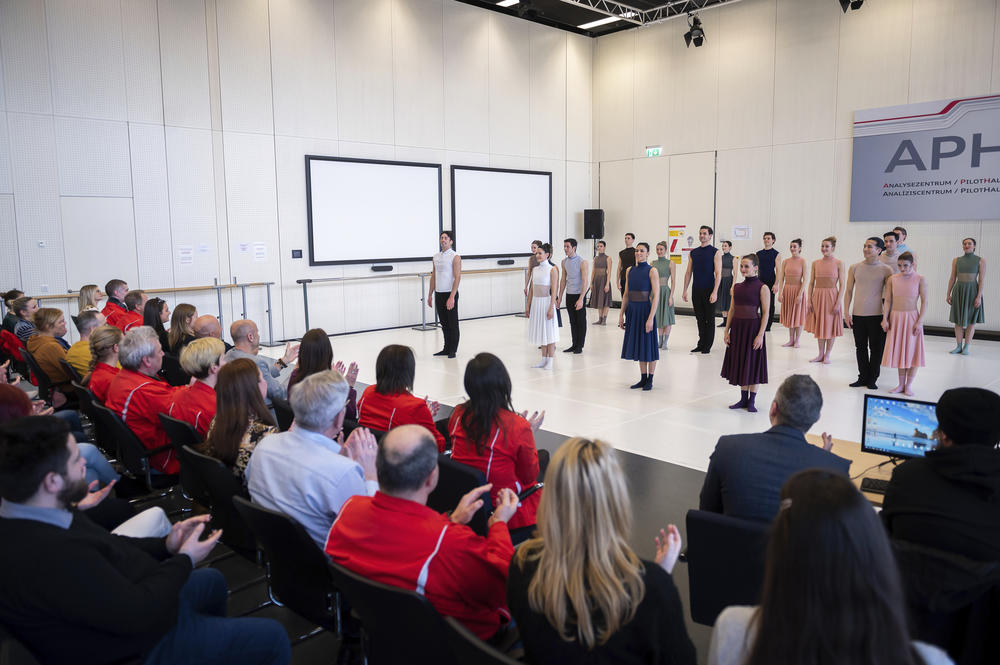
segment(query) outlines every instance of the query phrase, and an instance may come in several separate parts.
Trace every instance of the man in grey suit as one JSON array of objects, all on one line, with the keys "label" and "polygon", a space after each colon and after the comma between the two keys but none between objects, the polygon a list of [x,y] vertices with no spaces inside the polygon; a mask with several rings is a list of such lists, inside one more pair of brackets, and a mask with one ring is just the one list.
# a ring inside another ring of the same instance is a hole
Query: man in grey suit
[{"label": "man in grey suit", "polygon": [[821,468],[847,475],[851,462],[831,453],[832,437],[823,432],[823,448],[808,443],[804,435],[819,418],[822,405],[822,394],[817,384],[808,375],[792,375],[781,384],[769,409],[771,429],[762,433],[721,436],[712,455],[700,497],[700,509],[749,520],[771,521],[778,512],[780,490],[787,479],[797,472],[809,468]]}]

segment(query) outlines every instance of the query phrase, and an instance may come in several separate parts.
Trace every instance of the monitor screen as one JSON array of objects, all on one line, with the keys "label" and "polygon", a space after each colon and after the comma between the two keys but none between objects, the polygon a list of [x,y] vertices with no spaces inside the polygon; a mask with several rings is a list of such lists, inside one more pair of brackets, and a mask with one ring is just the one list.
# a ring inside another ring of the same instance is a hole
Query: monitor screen
[{"label": "monitor screen", "polygon": [[936,447],[937,443],[934,437],[934,433],[938,426],[935,409],[936,403],[867,394],[865,398],[863,428],[861,449],[865,452],[895,457],[922,457],[926,452]]}]

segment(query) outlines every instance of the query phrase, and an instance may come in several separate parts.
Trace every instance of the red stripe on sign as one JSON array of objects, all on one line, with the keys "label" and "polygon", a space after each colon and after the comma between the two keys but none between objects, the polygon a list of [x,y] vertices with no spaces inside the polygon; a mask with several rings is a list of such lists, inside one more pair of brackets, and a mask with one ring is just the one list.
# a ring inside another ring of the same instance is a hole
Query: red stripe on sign
[{"label": "red stripe on sign", "polygon": [[865,121],[857,121],[853,124],[866,124],[876,122],[881,122],[906,119],[912,119],[925,117],[929,117],[946,114],[959,103],[969,101],[976,101],[985,99],[1000,98],[1000,95],[993,95],[991,96],[985,96],[955,100],[946,105],[941,111],[934,113],[888,118],[876,119]]},{"label": "red stripe on sign", "polygon": [[672,241],[670,251],[672,253],[675,251],[678,239],[674,238]]}]

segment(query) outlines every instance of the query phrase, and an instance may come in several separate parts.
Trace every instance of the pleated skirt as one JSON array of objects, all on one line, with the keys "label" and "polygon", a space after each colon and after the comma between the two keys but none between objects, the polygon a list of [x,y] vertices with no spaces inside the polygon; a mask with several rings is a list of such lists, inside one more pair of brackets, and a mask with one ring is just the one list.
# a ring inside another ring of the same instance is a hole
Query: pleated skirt
[{"label": "pleated skirt", "polygon": [[919,313],[915,310],[905,310],[901,311],[893,310],[889,316],[890,327],[887,335],[881,365],[890,368],[900,368],[905,369],[925,366],[923,327],[919,328],[917,334],[912,334]]},{"label": "pleated skirt", "polygon": [[643,362],[651,362],[659,359],[659,354],[657,330],[658,323],[654,320],[654,326],[650,332],[645,332],[645,323],[652,309],[651,302],[647,301],[627,302],[625,316],[625,333],[623,341],[621,358]]},{"label": "pleated skirt", "polygon": [[837,288],[814,288],[812,302],[813,311],[808,314],[806,319],[805,330],[813,334],[817,339],[830,339],[843,335],[843,319],[841,314],[833,311],[839,300],[839,294]]},{"label": "pleated skirt", "polygon": [[949,321],[958,326],[963,327],[976,324],[984,323],[984,312],[982,303],[976,308],[974,303],[978,289],[978,282],[956,282],[953,287],[951,295],[952,299]]},{"label": "pleated skirt", "polygon": [[545,345],[558,342],[560,338],[557,318],[554,312],[552,319],[547,319],[547,314],[551,301],[551,296],[533,297],[531,301],[529,320],[529,343],[536,345]]},{"label": "pleated skirt", "polygon": [[785,285],[780,295],[780,304],[781,306],[779,320],[782,326],[786,328],[795,328],[805,326],[807,315],[807,302],[804,296],[802,286]]},{"label": "pleated skirt", "polygon": [[726,349],[721,374],[730,384],[740,386],[768,383],[766,344],[762,345],[760,349],[753,349],[753,342],[760,329],[761,319],[757,318],[733,318],[730,329],[730,342]]}]

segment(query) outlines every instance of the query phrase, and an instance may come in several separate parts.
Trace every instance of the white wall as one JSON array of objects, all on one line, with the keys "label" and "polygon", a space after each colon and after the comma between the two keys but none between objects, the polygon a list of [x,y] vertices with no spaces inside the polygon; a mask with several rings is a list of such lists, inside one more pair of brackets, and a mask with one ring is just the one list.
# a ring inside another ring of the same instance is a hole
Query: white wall
[{"label": "white wall", "polygon": [[[606,211],[607,231],[615,250],[624,231],[632,230],[644,240],[663,240],[668,224],[686,224],[693,229],[712,220],[712,175],[717,150],[717,239],[730,237],[733,225],[752,225],[753,241],[735,244],[737,255],[760,248],[760,234],[772,229],[786,253],[789,239],[803,237],[807,259],[818,258],[819,240],[832,233],[838,237],[838,255],[847,262],[859,261],[863,238],[889,230],[889,223],[848,223],[852,112],[861,109],[1000,92],[1000,2],[996,0],[877,0],[845,15],[832,0],[746,0],[700,14],[707,36],[703,48],[684,48],[685,21],[678,20],[598,38],[594,66],[594,151],[599,170],[599,203]],[[971,222],[905,222],[909,246],[917,252],[918,268],[931,284],[928,324],[950,326],[944,298],[951,259],[961,253],[960,239],[971,234],[978,239],[981,256],[1000,257],[1000,210],[997,219]],[[987,328],[1000,330],[1000,304],[987,305]],[[663,157],[645,159],[646,145],[663,145]]]},{"label": "white wall", "polygon": [[[295,279],[370,275],[369,266],[308,267],[308,258],[291,259],[291,249],[307,250],[304,162],[305,153],[443,163],[445,228],[450,227],[448,166],[455,163],[553,171],[553,238],[582,234],[582,209],[592,206],[592,40],[447,0],[0,0],[0,240],[6,260],[0,263],[0,282],[36,295],[59,293],[122,276],[135,288],[163,288],[243,281],[273,281],[275,338],[299,336],[305,331],[301,291]],[[405,278],[311,287],[310,323],[333,333],[419,323],[419,279]],[[469,275],[463,282],[462,316],[481,316],[520,310],[521,275]],[[216,295],[209,290],[168,299],[195,303],[202,312],[217,312]],[[248,316],[264,323],[266,306],[262,289],[248,292]],[[223,317],[231,322],[243,309],[238,296],[225,299]],[[395,266],[400,273],[427,270],[430,264],[408,263]],[[255,260],[252,243],[265,243],[267,260]],[[466,269],[497,267],[494,261],[467,262]],[[190,250],[194,258],[181,262],[179,250]],[[75,312],[75,303],[55,302]]]}]

